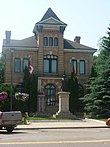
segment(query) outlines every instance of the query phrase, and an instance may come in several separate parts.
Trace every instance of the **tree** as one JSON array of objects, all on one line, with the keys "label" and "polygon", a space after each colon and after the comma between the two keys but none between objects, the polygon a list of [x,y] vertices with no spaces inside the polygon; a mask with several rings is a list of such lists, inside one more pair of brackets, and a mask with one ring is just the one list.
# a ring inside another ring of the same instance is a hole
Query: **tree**
[{"label": "tree", "polygon": [[29,78],[30,78],[29,75],[29,69],[26,67],[24,71],[24,79],[23,80],[24,92],[29,94],[29,85],[30,87],[29,83],[30,85],[29,81],[30,83]]},{"label": "tree", "polygon": [[90,77],[97,77],[97,71],[96,66],[97,56],[93,56],[93,65],[92,65]]},{"label": "tree", "polygon": [[85,109],[91,117],[108,117],[110,113],[110,28],[108,28],[107,36],[102,38],[102,41],[100,45],[100,53],[95,61],[95,65],[94,67],[96,74],[91,74],[91,77],[89,79],[87,89],[87,93],[84,97],[83,99],[85,103]]},{"label": "tree", "polygon": [[70,92],[69,99],[69,108],[70,112],[74,113],[79,111],[79,97],[82,97],[84,94],[84,90],[81,84],[79,84],[78,79],[76,75],[76,73],[75,75],[72,71],[71,76],[71,77],[66,79],[65,84],[66,88],[65,86],[65,91],[69,91]]},{"label": "tree", "polygon": [[24,92],[29,94],[29,98],[27,102],[26,101],[27,108],[26,108],[28,112],[28,113],[35,112],[36,112],[37,108],[37,86],[38,80],[37,75],[33,74],[35,73],[30,74],[29,71],[29,70],[27,67],[24,72],[24,83],[23,81],[24,85],[23,83],[24,87]]},{"label": "tree", "polygon": [[5,66],[5,62],[3,54],[1,54],[0,57],[0,84],[4,82],[4,72]]},{"label": "tree", "polygon": [[37,75],[33,74],[32,74],[30,82],[30,102],[29,100],[30,104],[30,112],[36,112],[37,110],[37,88],[38,84],[37,86],[38,80]]}]

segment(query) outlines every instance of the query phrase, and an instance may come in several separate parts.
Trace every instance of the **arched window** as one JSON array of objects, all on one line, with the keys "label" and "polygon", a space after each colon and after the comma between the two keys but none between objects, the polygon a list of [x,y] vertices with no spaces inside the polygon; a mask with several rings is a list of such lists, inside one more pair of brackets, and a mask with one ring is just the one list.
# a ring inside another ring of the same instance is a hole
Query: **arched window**
[{"label": "arched window", "polygon": [[56,91],[55,86],[52,84],[48,84],[45,88],[46,104],[49,105],[55,105],[56,101],[56,94],[55,96]]},{"label": "arched window", "polygon": [[53,55],[45,55],[44,58],[44,73],[57,73],[58,71],[58,60],[57,56]]},{"label": "arched window", "polygon": [[49,46],[53,46],[53,38],[51,37],[49,37]]},{"label": "arched window", "polygon": [[49,38],[45,37],[43,39],[43,44],[44,46],[48,46],[48,39]]},{"label": "arched window", "polygon": [[56,36],[54,39],[54,46],[58,46],[58,38]]}]

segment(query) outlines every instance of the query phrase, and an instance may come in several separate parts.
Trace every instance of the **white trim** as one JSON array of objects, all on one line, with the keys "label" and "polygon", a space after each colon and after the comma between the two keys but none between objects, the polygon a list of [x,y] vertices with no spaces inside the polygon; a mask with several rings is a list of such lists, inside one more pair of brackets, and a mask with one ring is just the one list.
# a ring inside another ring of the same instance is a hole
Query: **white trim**
[{"label": "white trim", "polygon": [[[30,48],[32,47],[18,47],[14,46],[16,47],[13,46],[13,49],[14,47],[15,51],[20,50],[26,50],[30,51],[28,50],[34,51],[38,51],[39,48],[34,47]],[[1,49],[6,50],[7,50],[7,51],[11,49],[9,48],[12,48],[11,46],[9,47],[4,47]]]},{"label": "white trim", "polygon": [[59,25],[62,25],[60,24],[67,26],[68,25],[63,22],[56,19],[52,17],[50,17],[44,20],[40,21],[40,23],[38,21],[38,24],[44,23],[47,21],[50,21],[48,20],[52,19],[57,22],[60,23]]},{"label": "white trim", "polygon": [[86,53],[84,52],[89,53],[95,53],[96,51],[92,49],[80,49],[76,48],[78,49],[64,49],[64,52],[68,52],[66,53],[71,52],[83,52]]}]

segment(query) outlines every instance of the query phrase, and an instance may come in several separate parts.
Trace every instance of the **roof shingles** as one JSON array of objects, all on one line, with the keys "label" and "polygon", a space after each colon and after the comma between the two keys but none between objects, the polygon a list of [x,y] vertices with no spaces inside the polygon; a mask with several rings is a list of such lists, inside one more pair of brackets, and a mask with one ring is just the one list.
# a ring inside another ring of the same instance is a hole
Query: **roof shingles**
[{"label": "roof shingles", "polygon": [[44,15],[41,20],[42,21],[51,17],[52,17],[58,20],[59,22],[60,20],[57,16],[52,10],[53,9],[49,8]]},{"label": "roof shingles", "polygon": [[[20,40],[10,40],[10,43],[6,43],[6,41],[4,38],[3,43],[3,47],[21,47],[34,48],[38,48],[39,46],[39,45],[36,40],[34,36],[33,36]],[[64,49],[79,49],[92,50],[96,51],[96,49],[90,47],[77,43],[73,41],[67,40],[69,39],[64,39]]]},{"label": "roof shingles", "polygon": [[91,47],[86,46],[76,42],[68,40],[69,39],[64,39],[64,49],[86,49],[97,50]]},{"label": "roof shingles", "polygon": [[29,47],[34,48],[38,48],[39,46],[37,43],[36,38],[35,40],[35,36],[33,36],[20,40],[12,40],[11,38],[10,43],[6,43],[6,41],[4,38],[3,43],[3,47],[26,47],[31,48]]}]

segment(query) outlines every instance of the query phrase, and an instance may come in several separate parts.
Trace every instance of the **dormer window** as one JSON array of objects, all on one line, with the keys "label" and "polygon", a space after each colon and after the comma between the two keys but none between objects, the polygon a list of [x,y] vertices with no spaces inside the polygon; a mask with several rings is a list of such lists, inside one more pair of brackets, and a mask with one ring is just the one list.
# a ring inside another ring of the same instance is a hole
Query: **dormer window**
[{"label": "dormer window", "polygon": [[44,36],[43,43],[44,46],[48,46],[48,39],[49,38],[45,37]]},{"label": "dormer window", "polygon": [[58,46],[58,38],[56,36],[54,39],[54,46]]},{"label": "dormer window", "polygon": [[53,46],[53,38],[51,37],[49,37],[49,46]]}]

